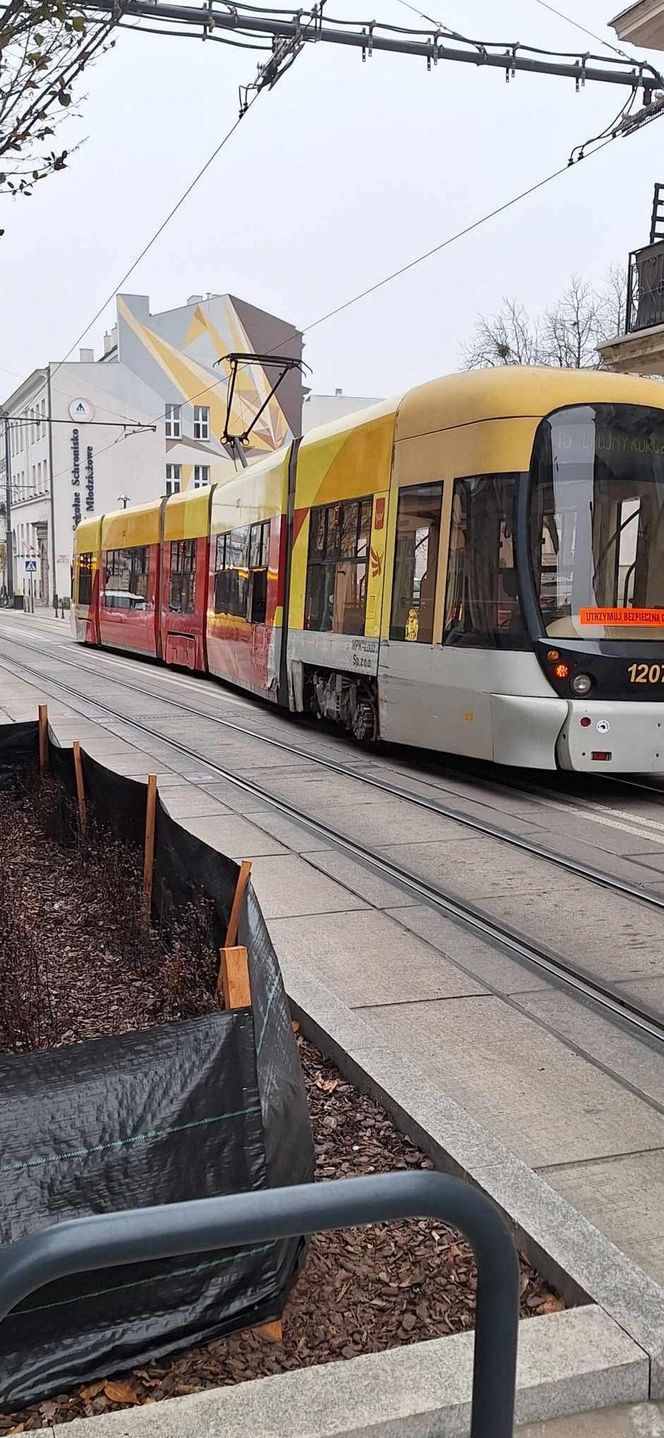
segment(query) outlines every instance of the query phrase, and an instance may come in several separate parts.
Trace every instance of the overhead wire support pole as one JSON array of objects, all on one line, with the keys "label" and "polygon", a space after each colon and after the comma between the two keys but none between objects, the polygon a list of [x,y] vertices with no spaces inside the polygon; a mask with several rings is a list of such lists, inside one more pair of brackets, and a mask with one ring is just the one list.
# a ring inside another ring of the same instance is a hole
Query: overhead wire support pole
[{"label": "overhead wire support pole", "polygon": [[[225,11],[208,5],[183,5],[164,0],[125,0],[122,17],[134,17],[206,27],[206,33],[241,31],[244,35],[271,36],[275,42],[293,40],[298,48],[307,43],[327,43],[359,49],[366,59],[378,52],[408,55],[421,58],[429,65],[447,61],[499,69],[509,78],[520,72],[571,79],[578,86],[593,82],[644,88],[647,98],[655,88],[664,88],[664,78],[649,61],[611,59],[586,54],[563,55],[559,52],[545,52],[520,44],[507,45],[450,38],[435,26],[428,30],[406,30],[380,22],[336,22],[321,15],[315,7],[308,11],[293,11],[290,17],[237,4]],[[264,77],[259,73],[258,86],[272,85],[278,77],[281,56],[277,42],[274,54],[264,67]],[[85,0],[85,12],[107,12],[112,9],[113,0]]]}]

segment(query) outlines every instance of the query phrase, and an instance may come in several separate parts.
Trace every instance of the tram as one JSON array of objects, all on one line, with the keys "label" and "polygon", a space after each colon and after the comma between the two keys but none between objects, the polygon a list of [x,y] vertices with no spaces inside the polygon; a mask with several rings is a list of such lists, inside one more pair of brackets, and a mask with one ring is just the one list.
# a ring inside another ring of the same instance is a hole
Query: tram
[{"label": "tram", "polygon": [[122,512],[84,519],[75,531],[72,611],[75,635],[80,642],[128,651],[219,678],[292,711],[313,713],[343,725],[358,740],[390,741],[527,768],[664,773],[664,384],[605,372],[510,367],[452,375],[321,428],[209,489],[185,492]]}]

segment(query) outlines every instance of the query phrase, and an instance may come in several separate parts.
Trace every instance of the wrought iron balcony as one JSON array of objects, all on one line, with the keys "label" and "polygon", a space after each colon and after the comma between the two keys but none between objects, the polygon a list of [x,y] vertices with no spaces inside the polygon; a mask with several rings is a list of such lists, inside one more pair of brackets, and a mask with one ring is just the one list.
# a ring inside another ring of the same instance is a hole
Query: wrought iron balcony
[{"label": "wrought iron balcony", "polygon": [[664,239],[658,241],[631,253],[629,257],[626,320],[626,333],[631,333],[664,324]]}]

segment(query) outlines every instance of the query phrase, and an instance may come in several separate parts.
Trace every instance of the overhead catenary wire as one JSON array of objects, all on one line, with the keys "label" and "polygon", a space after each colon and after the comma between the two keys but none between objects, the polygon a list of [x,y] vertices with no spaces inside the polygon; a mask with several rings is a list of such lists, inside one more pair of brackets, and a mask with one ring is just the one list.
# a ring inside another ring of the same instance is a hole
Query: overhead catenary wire
[{"label": "overhead catenary wire", "polygon": [[[244,116],[255,102],[261,92],[257,91],[248,102],[245,111],[238,116],[211,153],[192,178],[162,221],[111,291],[105,298],[80,334],[72,343],[62,360],[58,361],[51,372],[51,380],[106,309],[166,228],[196,186],[238,129]],[[40,389],[31,399],[31,404],[44,392],[47,386],[45,382]]]},{"label": "overhead catenary wire", "polygon": [[[11,420],[18,425],[26,425],[46,419],[44,416],[33,416],[28,413],[18,416],[10,416],[5,413],[2,404],[0,404],[0,420]],[[143,422],[134,419],[106,404],[100,404],[99,409],[106,414],[115,415],[120,423],[132,425]],[[74,400],[78,397],[77,392],[64,391],[61,387],[52,386],[54,392],[64,399]],[[22,381],[21,388],[25,382],[24,376],[18,372],[0,363],[0,370]],[[43,382],[34,396],[30,397],[29,403],[33,404],[45,390],[45,386]],[[59,365],[65,364],[64,359]]]},{"label": "overhead catenary wire", "polygon": [[[247,6],[241,0],[226,12],[215,9],[212,0],[205,5],[172,0],[124,0],[124,17],[141,18],[170,27],[187,23],[202,33],[203,40],[214,30],[229,33],[248,31],[264,37],[271,35],[276,44],[294,40],[342,45],[361,49],[364,58],[378,51],[424,58],[430,67],[441,61],[468,63],[501,69],[510,77],[518,71],[571,78],[578,84],[593,81],[631,85],[632,81],[648,87],[664,83],[662,76],[650,60],[641,60],[620,54],[610,62],[603,55],[547,49],[516,41],[479,40],[461,35],[404,0],[399,1],[427,20],[433,28],[427,31],[395,25],[384,20],[352,20],[323,15],[320,5],[288,12]],[[85,0],[85,11],[107,13],[114,0]]]},{"label": "overhead catenary wire", "polygon": [[[415,258],[306,325],[301,331],[295,330],[279,342],[282,345],[300,334],[305,334],[336,316],[443,250],[559,177],[569,166],[570,162],[519,193]],[[261,91],[257,88],[236,120],[196,174],[109,295],[103,301],[85,328],[69,349],[63,360],[59,361],[51,374],[56,373],[102,313],[151,248],[238,128],[244,115],[254,103]],[[576,163],[588,157],[589,153],[596,153],[618,136],[613,132],[590,152],[583,146],[573,157]],[[227,380],[222,377],[187,399],[191,403],[224,384]],[[431,19],[406,0],[399,1],[426,19]],[[464,37],[459,37],[466,43],[481,46],[481,42],[466,41]],[[117,436],[113,443],[117,443],[129,435]],[[228,10],[237,17],[237,10],[229,5]],[[243,7],[256,13],[255,7],[248,6]],[[137,13],[127,6],[124,12]],[[210,17],[214,19],[214,11],[209,10]],[[103,454],[110,445],[98,452]],[[620,115],[627,109],[627,105],[621,110]],[[524,49],[533,49],[533,47],[518,47]],[[293,13],[280,11],[272,13]],[[586,145],[596,143],[590,140]],[[160,419],[161,413],[154,420]]]},{"label": "overhead catenary wire", "polygon": [[[151,421],[128,420],[121,422],[93,420],[84,422],[94,424],[96,428],[105,427],[131,429],[145,429],[154,432],[155,423]],[[78,423],[73,419],[55,419],[42,416],[38,422],[47,425],[70,425]],[[33,420],[20,415],[4,415],[6,422],[24,424],[32,423],[37,424],[37,419]],[[79,426],[84,423],[80,421]]]},{"label": "overhead catenary wire", "polygon": [[[121,19],[124,26],[129,24],[128,17],[149,19],[153,28],[155,20],[188,22],[203,27],[202,39],[210,38],[215,27],[230,24],[235,33],[247,35],[249,28],[267,34],[280,35],[283,40],[293,31],[299,40],[335,39],[334,33],[323,34],[321,7],[314,6],[302,24],[303,12],[278,10],[270,12],[259,7],[226,4],[226,14],[222,17],[210,2],[204,9],[166,4],[161,0],[150,0],[150,11],[143,11],[139,0],[124,0]],[[93,315],[84,329],[52,371],[52,378],[103,312],[151,248],[234,133],[244,115],[254,102],[263,85],[275,82],[266,74],[250,87],[254,92],[250,100],[245,97],[240,115],[196,174],[127,270]],[[487,47],[492,44],[495,53],[496,43],[471,40],[459,35],[460,42],[475,48],[479,63],[505,65],[507,75],[518,64],[517,51],[553,57],[553,52],[543,51],[520,43],[507,46],[504,54],[489,54]],[[426,36],[421,32],[413,32],[424,45],[419,47],[429,60],[438,58],[438,24],[405,0],[399,1],[437,26],[437,37]],[[361,39],[369,51],[382,44],[375,32],[377,27],[385,31],[395,31],[398,27],[371,21],[362,32]],[[637,67],[633,77],[634,83],[646,83],[646,71],[650,71],[648,80],[657,75],[649,62],[627,61],[619,64],[629,63]],[[578,79],[591,77],[587,61],[598,57],[575,56],[573,72]],[[85,8],[89,11],[108,11],[111,0],[87,0]],[[548,66],[551,73],[568,73],[571,67]],[[451,56],[447,52],[439,58],[469,58],[462,55]],[[290,22],[273,18],[290,14]],[[528,60],[528,65],[535,68],[540,62]],[[351,27],[353,22],[330,22]],[[455,39],[457,32],[447,32]],[[173,33],[172,29],[164,30],[165,34]],[[32,399],[38,398],[45,386]],[[607,74],[602,74],[602,78],[612,78]]]},{"label": "overhead catenary wire", "polygon": [[535,0],[536,4],[565,21],[578,30],[598,42],[624,59],[628,60],[632,58],[625,51],[608,40],[600,36],[577,20],[561,11],[552,5],[546,0]]},{"label": "overhead catenary wire", "polygon": [[[305,335],[348,309],[470,234],[530,196],[536,193],[583,161],[598,153],[618,137],[618,133],[612,133],[592,150],[583,151],[574,162],[570,161],[466,225],[427,250],[312,321],[308,322],[302,329],[294,329],[280,341],[280,345],[265,353],[270,354],[291,340]],[[221,377],[187,398],[187,403],[192,404],[226,383],[226,377]],[[119,436],[115,444],[130,436]]]},{"label": "overhead catenary wire", "polygon": [[[168,38],[175,37],[199,40],[203,37],[195,30],[173,30],[140,24],[132,24],[121,20],[119,28],[133,31],[140,34],[150,34]],[[272,46],[268,44],[261,44],[257,41],[243,42],[230,37],[220,37],[207,33],[205,38],[210,41],[229,45],[234,48],[268,53],[272,53]],[[238,31],[241,35],[246,32]]]}]

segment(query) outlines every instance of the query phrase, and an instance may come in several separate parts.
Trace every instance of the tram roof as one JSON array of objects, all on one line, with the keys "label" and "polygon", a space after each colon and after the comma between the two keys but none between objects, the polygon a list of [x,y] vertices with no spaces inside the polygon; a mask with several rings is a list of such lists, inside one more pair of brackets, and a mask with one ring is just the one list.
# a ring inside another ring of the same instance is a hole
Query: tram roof
[{"label": "tram roof", "polygon": [[88,553],[97,554],[101,547],[101,537],[102,515],[91,515],[83,518],[78,525],[74,534],[74,554],[84,554]]},{"label": "tram roof", "polygon": [[165,541],[176,541],[204,537],[208,535],[212,485],[197,490],[189,489],[166,498],[164,509],[163,536]]},{"label": "tram roof", "polygon": [[161,499],[156,499],[151,502],[103,515],[102,526],[102,546],[104,550],[119,549],[127,547],[148,546],[159,542]]},{"label": "tram roof", "polygon": [[433,380],[406,392],[398,407],[395,434],[396,441],[426,433],[490,419],[526,417],[540,418],[560,408],[595,403],[639,405],[664,409],[664,384],[656,380],[604,371],[506,366],[498,368],[469,371]]}]

